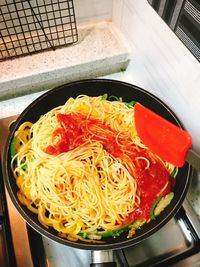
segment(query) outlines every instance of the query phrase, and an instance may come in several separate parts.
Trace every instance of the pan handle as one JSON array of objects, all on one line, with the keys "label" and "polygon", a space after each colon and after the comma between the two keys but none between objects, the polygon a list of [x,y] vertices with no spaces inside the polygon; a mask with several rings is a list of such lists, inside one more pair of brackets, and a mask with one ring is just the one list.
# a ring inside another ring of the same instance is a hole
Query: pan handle
[{"label": "pan handle", "polygon": [[91,251],[91,262],[90,267],[117,267],[116,262],[112,261],[114,260],[113,253],[113,251],[111,250],[103,250],[101,251]]}]

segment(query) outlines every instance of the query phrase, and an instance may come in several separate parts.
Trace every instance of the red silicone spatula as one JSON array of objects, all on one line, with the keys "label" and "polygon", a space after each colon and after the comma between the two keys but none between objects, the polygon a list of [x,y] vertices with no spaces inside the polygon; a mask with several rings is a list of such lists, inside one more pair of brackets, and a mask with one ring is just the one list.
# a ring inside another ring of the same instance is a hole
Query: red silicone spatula
[{"label": "red silicone spatula", "polygon": [[[178,127],[160,116],[144,106],[138,103],[136,103],[134,107],[135,109],[135,121],[136,129],[141,140],[150,150],[159,156],[163,159],[173,164],[178,167],[182,167],[186,160],[192,165],[200,171],[200,160],[199,155],[190,149],[192,144],[192,138],[189,133]],[[187,155],[190,154],[190,156]]]}]

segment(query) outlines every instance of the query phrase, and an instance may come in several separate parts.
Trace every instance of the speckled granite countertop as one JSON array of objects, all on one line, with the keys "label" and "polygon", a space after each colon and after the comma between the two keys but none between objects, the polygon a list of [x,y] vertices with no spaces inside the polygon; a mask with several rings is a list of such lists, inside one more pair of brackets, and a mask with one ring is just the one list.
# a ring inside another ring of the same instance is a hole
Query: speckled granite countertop
[{"label": "speckled granite countertop", "polygon": [[128,43],[118,29],[110,22],[103,21],[97,23],[80,25],[78,31],[79,37],[78,42],[73,45],[56,49],[55,51],[46,51],[31,55],[10,60],[0,62],[0,99],[11,98],[21,95],[28,94],[48,89],[65,83],[71,81],[83,78],[93,78],[100,75],[114,73],[126,68],[129,60],[130,50]]}]

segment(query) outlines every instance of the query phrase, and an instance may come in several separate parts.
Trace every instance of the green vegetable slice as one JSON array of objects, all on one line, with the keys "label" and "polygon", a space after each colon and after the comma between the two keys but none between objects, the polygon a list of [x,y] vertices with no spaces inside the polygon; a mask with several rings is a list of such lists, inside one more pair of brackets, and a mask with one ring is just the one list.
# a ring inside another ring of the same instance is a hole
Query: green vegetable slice
[{"label": "green vegetable slice", "polygon": [[127,103],[126,104],[130,109],[132,107],[138,102],[133,100]]},{"label": "green vegetable slice", "polygon": [[174,192],[170,192],[170,193],[163,197],[161,199],[159,202],[156,206],[154,210],[154,215],[157,216],[169,205],[172,200],[174,196]]},{"label": "green vegetable slice", "polygon": [[[95,239],[111,237],[115,237],[120,235],[120,234],[126,230],[128,230],[128,226],[124,226],[126,227],[122,227],[115,230],[99,231],[95,231],[90,233],[80,232],[78,235],[86,239],[86,238],[91,239],[93,239],[96,235],[96,238]],[[97,238],[98,237],[100,238]]]},{"label": "green vegetable slice", "polygon": [[115,230],[101,231],[97,232],[96,234],[101,236],[102,237],[114,237],[118,236],[123,232],[129,229],[127,228],[130,226],[123,226],[125,227],[121,227]]},{"label": "green vegetable slice", "polygon": [[[15,151],[16,137],[14,136],[10,144],[10,149],[11,159],[15,156],[16,152]],[[25,171],[27,170],[27,164],[23,163],[20,167]],[[17,159],[18,158],[14,159],[17,160]]]},{"label": "green vegetable slice", "polygon": [[106,100],[108,98],[108,94],[106,93],[102,95],[101,100]]},{"label": "green vegetable slice", "polygon": [[11,142],[10,147],[11,158],[13,158],[15,155],[15,149],[16,137],[14,136]]},{"label": "green vegetable slice", "polygon": [[107,98],[110,100],[120,101],[120,98],[116,96],[112,95]]},{"label": "green vegetable slice", "polygon": [[[85,239],[100,239],[109,237],[113,237],[114,238],[118,236],[122,233],[129,230],[130,231],[134,231],[144,224],[145,220],[138,220],[138,221],[130,223],[130,224],[122,226],[117,229],[113,230],[101,231],[94,231],[89,233],[81,232],[78,235]],[[129,237],[129,234],[128,235]]]},{"label": "green vegetable slice", "polygon": [[179,168],[175,167],[170,175],[172,178],[175,178],[177,174],[178,170],[178,169]]},{"label": "green vegetable slice", "polygon": [[152,220],[156,220],[156,215],[155,217],[154,211],[157,205],[160,201],[162,197],[158,197],[153,204],[150,211],[151,218]]},{"label": "green vegetable slice", "polygon": [[25,172],[27,169],[27,164],[23,163],[25,164],[21,164],[20,166]]}]

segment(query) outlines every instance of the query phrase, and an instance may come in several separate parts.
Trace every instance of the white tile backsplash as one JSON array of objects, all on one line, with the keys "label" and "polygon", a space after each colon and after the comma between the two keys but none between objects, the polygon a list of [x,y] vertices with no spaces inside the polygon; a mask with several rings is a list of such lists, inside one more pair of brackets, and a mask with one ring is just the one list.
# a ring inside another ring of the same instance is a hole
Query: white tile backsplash
[{"label": "white tile backsplash", "polygon": [[105,20],[111,20],[112,16],[112,12],[113,0],[100,0],[102,1],[96,0],[74,0],[74,5],[76,18],[77,22],[77,26],[82,23],[95,22]]}]

